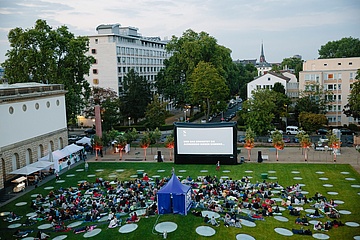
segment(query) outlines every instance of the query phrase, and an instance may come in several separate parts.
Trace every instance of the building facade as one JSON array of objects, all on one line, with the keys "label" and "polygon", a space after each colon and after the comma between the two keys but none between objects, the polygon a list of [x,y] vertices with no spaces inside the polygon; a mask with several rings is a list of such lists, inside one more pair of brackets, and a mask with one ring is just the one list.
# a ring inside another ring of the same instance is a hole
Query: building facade
[{"label": "building facade", "polygon": [[12,84],[5,84],[0,84],[0,116],[2,117],[0,125],[0,190],[6,187],[7,181],[17,177],[9,173],[36,161],[40,158],[48,154],[49,151],[61,149],[68,144],[68,138],[65,101],[65,91],[63,85],[57,84],[22,83]]},{"label": "building facade", "polygon": [[299,77],[299,90],[303,91],[311,85],[314,84],[318,84],[322,86],[324,90],[332,91],[333,95],[333,101],[328,104],[328,111],[326,115],[329,126],[341,126],[351,124],[357,124],[357,120],[343,114],[344,107],[348,102],[348,97],[351,91],[352,85],[357,80],[355,79],[358,69],[360,69],[360,57],[356,57],[354,58],[340,58],[326,59],[308,60],[303,63],[303,71],[300,72]]},{"label": "building facade", "polygon": [[[272,89],[275,83],[280,83],[284,86],[285,92],[287,95],[288,93],[288,85],[292,79],[281,74],[279,74],[272,72],[271,72],[266,73],[266,74],[256,78],[252,81],[247,84],[247,98],[250,99],[252,98],[253,92],[259,89]],[[295,79],[296,81],[296,76]],[[291,93],[293,92],[292,90]]]},{"label": "building facade", "polygon": [[156,90],[154,86],[156,75],[164,66],[164,60],[169,57],[165,49],[167,41],[162,40],[158,37],[144,37],[139,34],[137,28],[131,27],[121,27],[120,24],[112,24],[110,25],[99,25],[96,29],[99,34],[92,36],[88,36],[90,41],[88,55],[95,57],[95,63],[91,66],[90,73],[86,78],[92,87],[96,87],[109,88],[121,95],[123,91],[123,84],[124,78],[131,69],[134,69],[139,75],[144,77],[152,86],[152,91],[155,92]]}]

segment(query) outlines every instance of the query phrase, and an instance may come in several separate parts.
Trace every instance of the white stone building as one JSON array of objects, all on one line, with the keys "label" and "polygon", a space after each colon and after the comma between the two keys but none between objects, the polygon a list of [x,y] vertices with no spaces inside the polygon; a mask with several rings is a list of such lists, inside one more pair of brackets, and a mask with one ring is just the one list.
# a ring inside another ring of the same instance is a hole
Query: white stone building
[{"label": "white stone building", "polygon": [[[120,95],[123,91],[123,82],[124,78],[130,69],[134,69],[139,75],[144,77],[153,85],[157,74],[164,66],[164,60],[169,57],[165,50],[167,41],[162,40],[158,37],[144,37],[139,34],[137,28],[131,27],[123,27],[118,24],[112,24],[108,25],[100,25],[96,28],[98,35],[88,36],[90,41],[89,46],[89,54],[95,58],[96,62],[91,66],[90,75],[85,77],[91,86],[106,88],[111,88]],[[156,90],[152,85],[152,91]]]},{"label": "white stone building", "polygon": [[351,124],[358,124],[356,119],[354,119],[343,114],[344,107],[348,102],[348,97],[351,91],[352,85],[357,80],[355,79],[358,69],[360,69],[360,57],[356,57],[352,58],[342,58],[324,59],[308,60],[303,63],[303,71],[300,72],[299,77],[299,90],[304,91],[310,84],[318,84],[327,90],[332,91],[333,95],[333,101],[328,106],[328,111],[326,115],[330,126],[341,126]]},{"label": "white stone building", "polygon": [[0,190],[6,187],[5,182],[17,176],[9,174],[11,172],[36,161],[40,158],[48,154],[49,151],[61,149],[68,144],[68,138],[65,101],[65,91],[63,85],[57,84],[21,83],[11,84],[0,84],[0,114],[1,118],[0,125]]},{"label": "white stone building", "polygon": [[[273,72],[269,72],[264,75],[260,76],[256,78],[252,81],[247,84],[247,98],[250,99],[252,98],[252,92],[257,90],[260,89],[272,89],[275,83],[280,83],[284,86],[285,92],[289,97],[292,97],[288,95],[289,91],[288,92],[289,83],[293,83],[291,82],[297,83],[295,75],[290,73],[286,73],[289,77],[282,75],[284,74],[278,74]],[[296,84],[292,85],[291,84],[291,89],[290,93],[296,95],[296,89],[293,89],[294,85],[296,88]]]}]

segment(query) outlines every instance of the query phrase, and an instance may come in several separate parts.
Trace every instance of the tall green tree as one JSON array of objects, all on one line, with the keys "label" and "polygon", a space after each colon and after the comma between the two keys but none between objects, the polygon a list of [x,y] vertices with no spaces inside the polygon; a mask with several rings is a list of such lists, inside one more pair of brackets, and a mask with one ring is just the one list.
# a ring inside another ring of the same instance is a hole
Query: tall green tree
[{"label": "tall green tree", "polygon": [[128,117],[130,117],[133,119],[135,124],[136,124],[139,118],[145,117],[145,112],[146,108],[151,101],[152,98],[150,89],[150,85],[146,79],[138,74],[132,68],[124,78],[124,95],[120,97],[122,104],[121,110],[123,114],[124,120],[125,122]]},{"label": "tall green tree", "polygon": [[324,127],[322,126],[327,125],[328,121],[325,115],[326,114],[318,114],[305,112],[301,112],[299,116],[299,122],[303,129],[304,129],[307,131],[314,131],[319,128]]},{"label": "tall green tree", "polygon": [[226,79],[226,83],[228,86],[235,86],[229,82],[234,80],[232,74],[228,74],[233,70],[231,66],[233,63],[230,55],[231,51],[226,47],[218,45],[216,39],[205,32],[196,33],[196,32],[190,29],[183,33],[183,35],[179,38],[174,35],[166,47],[167,51],[173,55],[169,59],[164,61],[165,69],[157,75],[156,84],[159,93],[172,100],[176,103],[178,107],[183,107],[187,104],[192,104],[189,99],[186,93],[188,90],[188,81],[194,70],[200,62],[204,62],[211,63],[217,70],[219,75]]},{"label": "tall green tree", "polygon": [[159,96],[160,95],[154,95],[153,98],[152,102],[147,106],[145,114],[146,121],[144,126],[150,129],[154,129],[161,126],[165,124],[165,122],[167,114],[166,107],[166,103],[161,102]]},{"label": "tall green tree", "polygon": [[319,55],[319,59],[334,58],[340,58],[359,57],[360,55],[360,40],[357,38],[349,37],[345,37],[341,39],[336,41],[330,41],[324,45],[322,45],[320,49],[318,51]]},{"label": "tall green tree", "polygon": [[[232,82],[238,87],[237,94],[243,99],[247,99],[247,84],[252,81],[256,77],[258,73],[256,68],[254,65],[250,64],[247,64],[245,67],[243,64],[239,63],[235,63],[235,66],[237,70],[239,77],[234,79],[236,80]],[[233,95],[233,92],[231,92],[231,95]]]},{"label": "tall green tree", "polygon": [[224,78],[220,75],[215,67],[211,63],[205,62],[200,62],[194,70],[188,82],[189,86],[188,92],[187,92],[190,97],[190,101],[194,104],[201,105],[204,112],[205,112],[206,120],[208,121],[210,114],[212,109],[216,109],[218,104],[225,104],[228,98],[229,94],[229,90],[227,86]]},{"label": "tall green tree", "polygon": [[52,29],[45,20],[37,20],[34,27],[30,29],[15,28],[11,30],[8,35],[8,39],[11,47],[6,54],[7,59],[2,65],[5,69],[5,76],[9,81],[9,83],[30,82],[39,82],[53,84],[64,84],[65,90],[67,90],[66,96],[66,112],[68,122],[74,122],[77,116],[84,107],[84,101],[89,97],[90,91],[89,83],[83,77],[89,74],[90,65],[93,63],[94,59],[86,54],[88,50],[89,41],[87,37],[75,37],[73,33],[69,32],[67,26],[62,26],[56,29]]},{"label": "tall green tree", "polygon": [[107,131],[112,129],[114,125],[119,125],[122,119],[120,108],[121,105],[120,100],[116,92],[110,89],[102,88],[98,87],[94,87],[91,91],[90,97],[86,103],[86,108],[84,109],[84,113],[85,117],[90,118],[94,118],[95,116],[94,109],[95,105],[99,105],[101,109],[102,127],[103,131]]},{"label": "tall green tree", "polygon": [[[348,102],[344,107],[343,112],[346,116],[351,117],[355,118],[353,119],[358,119],[358,122],[360,122],[360,81],[356,81],[358,82],[353,83],[350,95],[348,97]],[[359,80],[360,80],[360,69],[358,69],[356,79]]]},{"label": "tall green tree", "polygon": [[299,78],[299,72],[303,70],[303,62],[300,58],[294,57],[290,57],[292,58],[287,58],[283,59],[283,60],[280,66],[281,66],[281,69],[293,69],[295,70],[295,74],[298,80]]},{"label": "tall green tree", "polygon": [[295,118],[298,118],[300,113],[303,112],[313,113],[318,114],[326,114],[328,109],[327,106],[329,103],[333,102],[333,94],[331,91],[325,90],[323,86],[317,83],[310,83],[305,86],[305,90],[300,92],[300,97],[297,102],[296,104],[295,113]]},{"label": "tall green tree", "polygon": [[275,101],[276,99],[275,92],[271,90],[267,89],[260,89],[253,92],[253,95],[251,99],[249,99],[243,103],[243,107],[244,111],[242,113],[242,117],[245,121],[246,127],[249,128],[249,127],[254,131],[256,135],[265,135],[269,130],[273,129],[272,122],[274,118],[274,111],[276,107]]}]

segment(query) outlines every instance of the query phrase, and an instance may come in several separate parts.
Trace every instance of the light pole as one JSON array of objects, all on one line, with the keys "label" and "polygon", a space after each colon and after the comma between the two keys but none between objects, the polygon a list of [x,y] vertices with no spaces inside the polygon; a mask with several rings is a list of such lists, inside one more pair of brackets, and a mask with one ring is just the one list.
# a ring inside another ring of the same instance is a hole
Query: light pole
[{"label": "light pole", "polygon": [[286,125],[285,132],[287,128],[287,121],[288,109],[288,105],[285,104],[286,109],[285,122]]},{"label": "light pole", "polygon": [[131,123],[131,117],[129,115],[128,119],[129,127]]},{"label": "light pole", "polygon": [[184,110],[184,122],[186,122],[186,114],[187,110],[188,109]]}]

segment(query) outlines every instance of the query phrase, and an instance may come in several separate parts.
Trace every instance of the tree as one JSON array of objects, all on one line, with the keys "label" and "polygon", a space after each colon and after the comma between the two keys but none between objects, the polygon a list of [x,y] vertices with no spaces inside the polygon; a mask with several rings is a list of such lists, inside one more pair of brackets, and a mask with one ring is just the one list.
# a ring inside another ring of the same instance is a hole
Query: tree
[{"label": "tree", "polygon": [[360,55],[360,40],[357,38],[349,37],[345,37],[340,40],[334,41],[330,41],[324,45],[322,45],[320,49],[318,51],[319,55],[319,59],[334,58],[340,58],[359,57]]},{"label": "tree", "polygon": [[244,111],[242,113],[242,117],[245,121],[246,126],[251,128],[255,133],[257,135],[265,135],[269,130],[273,129],[272,122],[274,118],[274,111],[276,107],[275,103],[275,96],[274,91],[267,89],[259,89],[253,92],[253,96],[252,99],[249,99],[243,103],[243,107]]},{"label": "tree", "polygon": [[276,161],[278,161],[278,150],[283,150],[285,145],[284,143],[282,134],[277,130],[276,131],[275,130],[271,136],[273,145],[275,147],[276,151]]},{"label": "tree", "polygon": [[300,97],[297,102],[296,104],[295,113],[295,117],[298,118],[300,113],[303,112],[313,113],[318,114],[326,114],[328,109],[327,108],[329,103],[333,102],[333,92],[324,89],[324,87],[318,83],[314,82],[310,82],[309,84],[305,85],[305,90],[300,92]]},{"label": "tree", "polygon": [[336,161],[337,149],[339,149],[341,145],[340,139],[338,138],[337,137],[334,133],[333,133],[328,136],[328,146],[333,149],[334,159],[334,164]]},{"label": "tree", "polygon": [[152,102],[147,106],[145,113],[146,122],[145,123],[145,127],[149,128],[150,129],[154,129],[163,125],[165,122],[167,114],[166,108],[164,103],[160,101],[159,95],[154,95],[153,98]]},{"label": "tree", "polygon": [[274,83],[274,85],[272,89],[273,91],[284,94],[286,93],[284,85],[279,82],[275,82],[277,83]]},{"label": "tree", "polygon": [[311,142],[309,135],[305,133],[305,132],[300,129],[299,133],[296,136],[299,140],[301,146],[304,151],[304,155],[305,163],[307,160],[307,152],[312,143]]},{"label": "tree", "polygon": [[160,93],[167,98],[173,100],[177,106],[182,107],[190,103],[186,93],[188,90],[188,80],[196,67],[201,62],[211,63],[217,70],[218,74],[224,78],[225,78],[227,86],[234,86],[231,83],[233,74],[227,74],[233,70],[231,65],[233,64],[230,54],[231,52],[228,48],[218,45],[215,38],[204,32],[197,33],[190,29],[183,33],[182,37],[173,36],[171,40],[166,47],[167,51],[173,55],[169,59],[164,61],[165,69],[157,75],[156,86],[159,92]]},{"label": "tree", "polygon": [[119,152],[120,153],[119,160],[122,160],[122,152],[127,143],[127,141],[124,135],[120,134],[115,138],[116,142],[115,144],[117,145]]},{"label": "tree", "polygon": [[[358,82],[353,83],[350,95],[348,97],[348,103],[344,106],[343,113],[348,117],[353,117],[354,119],[358,119],[359,122],[360,120],[360,81],[356,81]],[[360,69],[358,69],[356,79],[359,80],[360,80]]]},{"label": "tree", "polygon": [[308,131],[314,131],[319,128],[320,128],[325,125],[327,125],[328,121],[325,115],[323,114],[317,114],[305,112],[301,112],[299,116],[299,122],[303,129],[307,130]]},{"label": "tree", "polygon": [[129,117],[133,118],[135,125],[139,118],[143,118],[145,116],[145,112],[146,108],[151,101],[150,85],[146,79],[142,77],[132,69],[128,73],[124,78],[124,95],[120,97],[122,104],[121,110],[125,119]]},{"label": "tree", "polygon": [[281,64],[281,68],[284,69],[293,69],[295,70],[295,74],[298,80],[299,78],[299,72],[303,70],[303,60],[302,62],[301,58],[295,57],[290,57],[292,58],[287,58],[283,59],[282,63]]},{"label": "tree", "polygon": [[248,161],[250,161],[251,149],[254,148],[254,142],[255,134],[250,127],[248,127],[245,134],[245,142],[244,146],[248,151]]},{"label": "tree", "polygon": [[68,122],[74,122],[77,116],[84,107],[84,101],[89,97],[90,91],[89,83],[85,80],[84,76],[89,74],[90,67],[94,60],[92,56],[87,56],[89,41],[87,37],[76,37],[68,31],[67,26],[62,26],[54,30],[49,26],[45,20],[37,20],[34,28],[30,29],[15,28],[9,31],[8,38],[11,49],[7,51],[6,56],[8,57],[2,65],[5,69],[5,76],[9,81],[9,83],[28,82],[39,82],[53,84],[63,84],[67,92],[65,96],[66,100],[66,112]]},{"label": "tree", "polygon": [[[235,77],[235,83],[238,88],[238,92],[239,96],[243,99],[247,99],[247,84],[252,81],[256,77],[258,73],[256,68],[254,65],[250,64],[247,64],[245,67],[244,65],[240,63],[236,63],[235,65],[239,74],[238,81]],[[233,95],[232,91],[231,94]]]},{"label": "tree", "polygon": [[122,119],[120,111],[120,107],[121,105],[120,100],[116,92],[110,89],[103,88],[97,87],[93,87],[89,98],[87,102],[86,107],[84,111],[85,118],[95,118],[94,109],[95,105],[99,105],[101,110],[102,126],[103,131],[107,131],[112,129],[116,125],[120,124],[121,119]]},{"label": "tree", "polygon": [[149,147],[151,143],[151,139],[148,132],[145,132],[142,137],[140,141],[140,147],[144,149],[144,159],[146,162],[146,149]]},{"label": "tree", "polygon": [[164,144],[165,144],[166,148],[170,149],[169,151],[170,155],[170,160],[171,162],[172,158],[171,152],[173,151],[172,149],[174,149],[174,137],[173,132],[171,135],[167,136],[166,140]]},{"label": "tree", "polygon": [[130,131],[125,132],[125,134],[124,135],[126,139],[128,144],[130,144],[137,139],[139,135],[136,129],[137,128],[134,128]]},{"label": "tree", "polygon": [[189,88],[187,93],[189,94],[191,102],[196,105],[201,105],[202,109],[205,113],[206,121],[208,121],[212,109],[216,109],[218,104],[221,103],[224,105],[226,104],[226,100],[229,95],[229,90],[227,86],[224,78],[220,75],[215,67],[210,63],[203,62],[201,61],[194,70],[188,82]]}]

